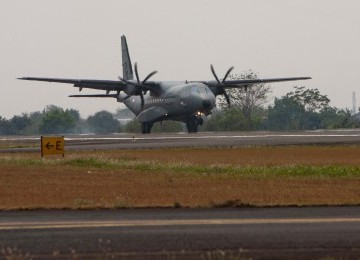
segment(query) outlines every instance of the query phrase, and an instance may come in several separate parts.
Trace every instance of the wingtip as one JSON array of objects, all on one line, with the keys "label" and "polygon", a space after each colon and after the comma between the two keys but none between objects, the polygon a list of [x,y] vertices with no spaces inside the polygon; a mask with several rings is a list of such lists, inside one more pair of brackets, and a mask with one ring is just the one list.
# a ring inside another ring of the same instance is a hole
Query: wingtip
[{"label": "wingtip", "polygon": [[16,79],[20,80],[32,80],[35,78],[29,77],[20,77]]}]

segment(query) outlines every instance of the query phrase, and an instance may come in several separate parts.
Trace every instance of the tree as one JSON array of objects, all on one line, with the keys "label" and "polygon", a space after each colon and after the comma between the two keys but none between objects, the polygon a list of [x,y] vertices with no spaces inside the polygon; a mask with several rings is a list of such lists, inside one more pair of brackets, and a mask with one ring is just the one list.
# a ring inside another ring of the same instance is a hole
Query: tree
[{"label": "tree", "polygon": [[302,107],[296,102],[291,98],[287,96],[284,96],[280,98],[275,98],[273,107],[269,106],[268,111],[268,126],[270,130],[294,130],[300,128],[300,119],[302,111]]},{"label": "tree", "polygon": [[16,115],[12,118],[11,118],[9,122],[11,126],[13,133],[14,134],[18,135],[25,134],[26,132],[27,127],[31,124],[31,122],[28,115],[27,114],[23,114],[20,116],[16,116]]},{"label": "tree", "polygon": [[124,126],[123,131],[129,133],[140,133],[140,127],[141,125],[138,120],[134,119],[133,119]]},{"label": "tree", "polygon": [[351,117],[351,113],[349,109],[339,109],[335,107],[327,107],[321,111],[320,112],[320,113],[322,128],[330,129],[343,128],[353,128],[360,127],[360,122],[356,120],[352,115]]},{"label": "tree", "polygon": [[27,130],[28,126],[32,123],[28,115],[28,114],[23,113],[25,114],[19,115],[21,116],[16,115],[11,118],[10,120],[6,120],[5,118],[0,117],[0,134],[7,135],[22,135],[27,134]]},{"label": "tree", "polygon": [[330,101],[326,95],[322,95],[318,89],[307,89],[303,86],[301,87],[295,86],[295,91],[290,92],[285,95],[295,102],[301,107],[300,122],[300,129],[316,129],[320,127],[320,121],[318,117],[317,118],[317,113],[329,106],[328,105]]},{"label": "tree", "polygon": [[76,119],[73,117],[72,112],[66,111],[65,112],[62,108],[52,105],[46,107],[43,113],[44,114],[41,120],[39,127],[40,133],[47,134],[61,134],[73,132],[76,124]]},{"label": "tree", "polygon": [[240,113],[238,109],[231,107],[229,108],[223,109],[218,111],[214,111],[212,115],[206,120],[203,127],[205,131],[228,131],[247,130],[248,128],[248,123],[246,119],[244,117],[242,113]]},{"label": "tree", "polygon": [[327,107],[330,101],[327,96],[328,95],[321,95],[319,90],[317,89],[307,89],[303,86],[301,87],[295,86],[295,91],[290,92],[285,95],[290,98],[296,102],[302,107],[304,111],[313,112],[317,112]]},{"label": "tree", "polygon": [[119,122],[115,119],[111,113],[106,111],[101,111],[99,112],[98,112],[93,116],[88,117],[86,121],[91,131],[92,131],[97,134],[107,134],[117,132],[119,131],[119,126],[120,126]]},{"label": "tree", "polygon": [[[327,107],[321,111],[322,124],[322,128],[329,129],[334,129],[342,127],[343,123],[344,123],[344,119],[340,119],[341,117],[338,109],[334,107]],[[342,113],[340,114],[346,115],[346,113]]]},{"label": "tree", "polygon": [[[230,99],[231,107],[236,109],[242,113],[247,122],[249,129],[254,129],[255,123],[253,119],[256,115],[256,111],[261,111],[262,106],[268,102],[268,96],[271,91],[269,86],[265,84],[256,84],[250,86],[246,88],[239,88],[225,89]],[[258,78],[258,75],[252,71],[247,72],[242,74],[232,74],[228,77],[231,79],[254,79]],[[225,98],[221,97],[218,105],[222,108],[226,108],[228,105]]]},{"label": "tree", "polygon": [[9,121],[5,118],[0,116],[0,135],[6,135],[11,134],[11,131]]},{"label": "tree", "polygon": [[121,108],[117,109],[115,114],[114,117],[118,119],[130,119],[135,118],[135,115],[129,108],[125,107],[126,108]]},{"label": "tree", "polygon": [[26,130],[26,134],[28,135],[32,135],[39,134],[40,125],[43,117],[44,115],[42,112],[38,111],[37,112],[33,112],[29,114],[30,125],[27,126]]},{"label": "tree", "polygon": [[305,87],[299,87],[295,86],[295,91],[291,91],[281,98],[275,98],[274,106],[269,107],[268,118],[269,129],[276,130],[317,129],[322,127],[322,122],[321,111],[327,111],[330,100],[329,100],[326,95],[322,95],[318,89],[305,89]]}]

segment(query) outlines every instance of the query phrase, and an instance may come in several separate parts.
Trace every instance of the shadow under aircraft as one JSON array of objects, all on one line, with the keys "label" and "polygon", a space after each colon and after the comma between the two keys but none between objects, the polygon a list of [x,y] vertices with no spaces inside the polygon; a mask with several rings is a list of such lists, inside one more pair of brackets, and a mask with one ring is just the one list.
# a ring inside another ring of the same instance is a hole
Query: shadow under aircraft
[{"label": "shadow under aircraft", "polygon": [[275,78],[267,79],[252,79],[230,80],[227,79],[234,67],[229,68],[222,79],[218,77],[212,65],[210,67],[215,80],[201,81],[151,81],[150,78],[158,71],[154,71],[147,75],[144,79],[140,79],[136,62],[133,71],[131,61],[125,36],[121,36],[123,77],[118,77],[118,80],[99,80],[77,79],[53,78],[25,77],[18,79],[25,80],[52,82],[72,84],[81,91],[84,88],[101,90],[105,90],[107,94],[77,95],[71,95],[68,97],[88,97],[115,98],[118,102],[122,102],[134,113],[141,124],[141,133],[146,134],[151,132],[152,127],[155,122],[161,122],[165,120],[171,120],[185,122],[189,133],[196,133],[199,125],[203,125],[203,116],[207,116],[211,114],[211,110],[216,107],[216,96],[220,95],[224,96],[229,107],[231,102],[226,90],[230,88],[244,88],[245,90],[255,84],[288,81],[303,80],[312,79],[308,77]]}]

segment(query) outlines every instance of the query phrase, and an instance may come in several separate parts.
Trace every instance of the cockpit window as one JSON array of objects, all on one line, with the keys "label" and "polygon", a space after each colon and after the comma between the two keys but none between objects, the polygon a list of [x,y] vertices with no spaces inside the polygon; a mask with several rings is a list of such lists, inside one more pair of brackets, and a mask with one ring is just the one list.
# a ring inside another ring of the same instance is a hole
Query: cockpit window
[{"label": "cockpit window", "polygon": [[199,88],[194,86],[194,87],[191,88],[191,93],[196,95],[199,94],[200,94]]}]

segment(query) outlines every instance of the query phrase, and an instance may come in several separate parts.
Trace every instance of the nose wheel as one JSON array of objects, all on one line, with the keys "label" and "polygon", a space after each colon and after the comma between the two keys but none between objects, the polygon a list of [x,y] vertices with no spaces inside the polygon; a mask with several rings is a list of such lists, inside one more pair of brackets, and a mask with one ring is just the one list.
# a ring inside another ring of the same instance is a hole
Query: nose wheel
[{"label": "nose wheel", "polygon": [[188,133],[197,133],[198,129],[198,126],[203,124],[203,120],[202,118],[195,115],[193,115],[186,121],[186,125],[188,130]]}]

